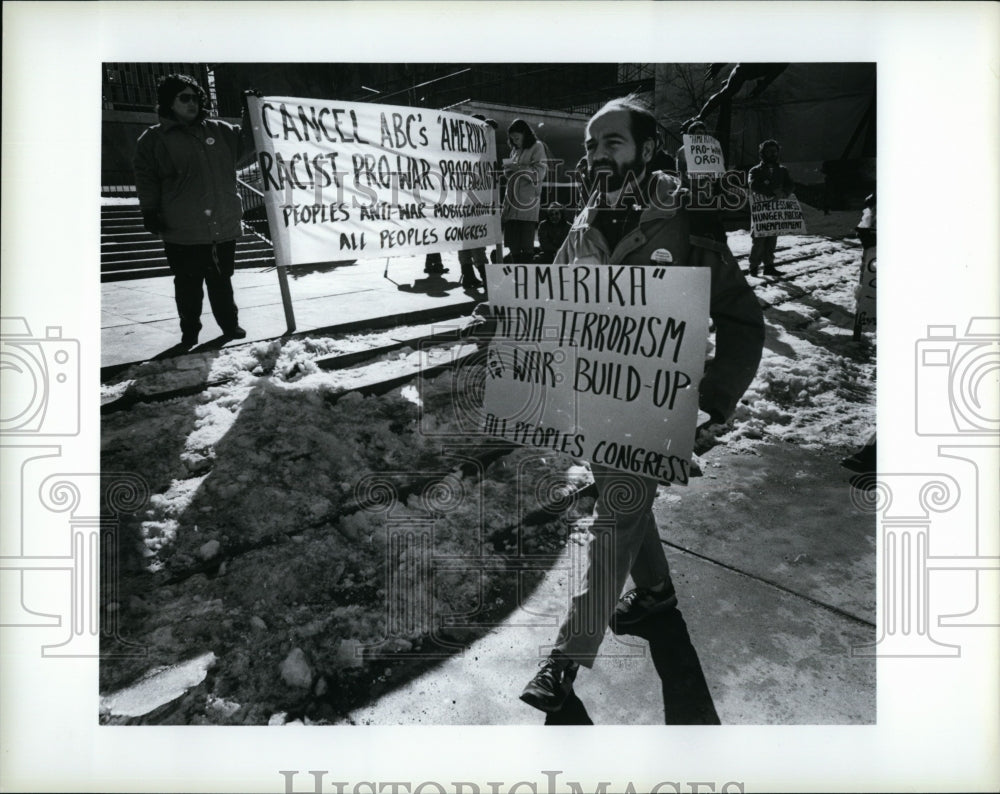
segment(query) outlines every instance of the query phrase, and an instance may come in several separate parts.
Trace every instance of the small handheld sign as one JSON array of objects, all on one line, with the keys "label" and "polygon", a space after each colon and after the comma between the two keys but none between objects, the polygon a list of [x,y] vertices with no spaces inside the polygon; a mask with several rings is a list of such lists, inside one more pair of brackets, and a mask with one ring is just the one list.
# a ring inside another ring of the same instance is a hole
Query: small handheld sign
[{"label": "small handheld sign", "polygon": [[805,234],[806,228],[800,204],[793,194],[785,198],[773,198],[751,191],[751,232],[754,237],[778,236],[782,234]]},{"label": "small handheld sign", "polygon": [[863,249],[860,277],[857,293],[856,311],[854,329],[854,341],[860,340],[861,334],[866,331],[874,332],[876,328],[876,246],[872,245]]},{"label": "small handheld sign", "polygon": [[704,134],[693,135],[683,134],[683,140],[687,172],[691,174],[708,174],[720,176],[724,173],[724,158],[720,142],[711,136]]}]

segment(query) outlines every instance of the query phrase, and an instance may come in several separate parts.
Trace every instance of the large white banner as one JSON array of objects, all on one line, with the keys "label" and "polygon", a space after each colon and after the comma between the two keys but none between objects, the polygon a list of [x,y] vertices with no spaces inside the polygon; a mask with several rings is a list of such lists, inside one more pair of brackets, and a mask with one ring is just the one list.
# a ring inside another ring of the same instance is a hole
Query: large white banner
[{"label": "large white banner", "polygon": [[500,221],[495,196],[496,133],[486,124],[465,115],[421,108],[286,97],[248,97],[248,109],[260,166],[260,178],[278,265],[288,265],[342,260],[404,256],[494,245],[500,241]]},{"label": "large white banner", "polygon": [[600,265],[512,265],[488,270],[490,301],[498,324],[488,352],[482,431],[524,445],[556,450],[598,464],[667,482],[687,483],[698,414],[698,387],[704,367],[709,320],[710,269],[704,268]]}]

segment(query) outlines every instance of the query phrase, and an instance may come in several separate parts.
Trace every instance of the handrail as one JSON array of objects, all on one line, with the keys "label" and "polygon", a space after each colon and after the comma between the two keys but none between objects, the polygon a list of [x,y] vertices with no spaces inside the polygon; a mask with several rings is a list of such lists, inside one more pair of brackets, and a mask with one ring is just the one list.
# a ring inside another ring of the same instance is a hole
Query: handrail
[{"label": "handrail", "polygon": [[262,199],[264,194],[259,190],[246,182],[242,178],[237,177],[236,182],[258,196]]}]

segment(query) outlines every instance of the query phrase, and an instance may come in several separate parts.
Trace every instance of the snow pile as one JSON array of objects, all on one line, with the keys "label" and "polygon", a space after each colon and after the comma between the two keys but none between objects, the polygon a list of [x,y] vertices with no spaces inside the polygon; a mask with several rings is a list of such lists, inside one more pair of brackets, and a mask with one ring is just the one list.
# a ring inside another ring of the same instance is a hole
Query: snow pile
[{"label": "snow pile", "polygon": [[874,364],[859,363],[848,356],[832,354],[828,349],[769,325],[769,336],[773,332],[778,343],[788,346],[795,355],[783,355],[766,348],[755,380],[746,393],[735,415],[732,441],[782,440],[811,449],[854,446],[861,443],[874,427]]},{"label": "snow pile", "polygon": [[205,678],[209,669],[216,663],[215,655],[209,652],[180,664],[152,671],[135,684],[120,692],[101,699],[100,707],[101,713],[106,715],[132,717],[145,715],[183,695],[190,689],[200,684]]},{"label": "snow pile", "polygon": [[[873,340],[853,341],[854,289],[858,280],[861,250],[857,241],[820,239],[808,236],[781,236],[776,263],[783,278],[771,280],[748,277],[765,309],[766,343],[757,375],[738,406],[730,433],[718,439],[735,451],[749,451],[760,442],[779,441],[794,443],[809,449],[859,446],[875,427],[875,350]],[[750,246],[749,233],[739,232],[729,235],[730,245],[735,254],[747,256]]]}]

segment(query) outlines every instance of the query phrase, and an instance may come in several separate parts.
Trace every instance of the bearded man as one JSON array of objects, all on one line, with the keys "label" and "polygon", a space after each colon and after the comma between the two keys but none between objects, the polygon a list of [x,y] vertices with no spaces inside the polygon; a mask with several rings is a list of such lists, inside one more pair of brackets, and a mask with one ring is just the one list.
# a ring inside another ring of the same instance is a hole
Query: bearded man
[{"label": "bearded man", "polygon": [[[584,135],[588,173],[596,187],[554,259],[556,265],[589,265],[698,266],[711,268],[710,314],[716,328],[716,354],[699,386],[699,407],[710,416],[708,423],[726,423],[755,375],[763,347],[764,331],[761,308],[734,260],[719,241],[692,235],[686,210],[682,206],[679,179],[649,167],[657,146],[655,117],[632,98],[609,101],[589,121]],[[586,569],[552,649],[520,697],[525,703],[548,713],[560,711],[571,691],[580,665],[592,668],[608,627],[617,634],[640,634],[644,621],[677,607],[677,597],[652,510],[658,481],[593,464],[592,469],[598,492],[592,541],[588,544]],[[635,587],[619,598],[630,575]]]}]

